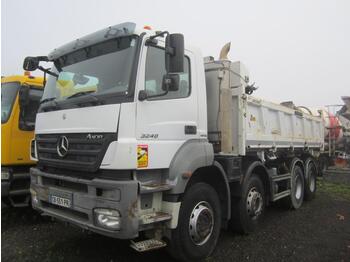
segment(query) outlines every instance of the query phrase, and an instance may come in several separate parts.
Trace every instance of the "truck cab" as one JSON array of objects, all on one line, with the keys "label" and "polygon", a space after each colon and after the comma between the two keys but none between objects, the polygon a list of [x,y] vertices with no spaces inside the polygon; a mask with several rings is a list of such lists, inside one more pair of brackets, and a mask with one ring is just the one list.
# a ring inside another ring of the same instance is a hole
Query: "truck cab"
[{"label": "truck cab", "polygon": [[[234,224],[239,231],[246,233],[253,230],[261,219],[266,203],[286,197],[290,197],[287,202],[298,209],[303,201],[304,189],[315,176],[315,164],[308,148],[319,150],[322,146],[319,132],[322,123],[319,118],[305,115],[282,106],[249,97],[254,87],[248,84],[249,78],[240,63],[232,63],[224,57],[219,60],[209,59],[206,63],[198,49],[185,44],[183,35],[137,28],[135,23],[122,23],[91,34],[56,49],[47,56],[25,58],[24,69],[31,70],[40,69],[49,75],[37,116],[32,155],[38,163],[31,171],[32,206],[46,215],[110,237],[131,240],[131,246],[139,252],[167,246],[172,255],[181,260],[194,260],[206,258],[215,248],[221,228]],[[38,66],[41,61],[54,63],[51,70]],[[287,120],[288,127],[280,126]]]},{"label": "truck cab", "polygon": [[29,192],[30,182],[29,168],[35,165],[35,161],[30,159],[30,144],[34,136],[35,117],[43,91],[43,78],[39,77],[30,76],[29,72],[23,75],[4,77],[1,80],[1,130],[2,140],[1,149],[2,201],[11,206],[25,206],[29,204],[30,194]]}]

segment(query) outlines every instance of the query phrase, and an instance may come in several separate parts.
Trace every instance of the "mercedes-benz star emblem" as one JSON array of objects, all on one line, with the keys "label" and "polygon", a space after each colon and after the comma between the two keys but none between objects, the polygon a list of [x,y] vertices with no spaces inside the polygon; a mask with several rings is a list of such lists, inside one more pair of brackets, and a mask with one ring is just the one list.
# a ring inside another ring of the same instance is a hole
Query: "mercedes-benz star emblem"
[{"label": "mercedes-benz star emblem", "polygon": [[69,146],[68,138],[65,136],[61,136],[58,141],[57,144],[57,152],[59,156],[63,158],[64,157],[67,155]]}]

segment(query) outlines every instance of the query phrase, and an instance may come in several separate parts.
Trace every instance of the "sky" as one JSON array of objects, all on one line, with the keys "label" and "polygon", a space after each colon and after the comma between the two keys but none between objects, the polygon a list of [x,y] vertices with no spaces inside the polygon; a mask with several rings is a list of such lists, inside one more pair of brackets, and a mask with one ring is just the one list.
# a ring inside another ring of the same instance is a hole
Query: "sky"
[{"label": "sky", "polygon": [[24,57],[28,56],[47,55],[51,50],[75,39],[109,26],[128,21],[134,22],[141,27],[148,25],[157,30],[166,30],[173,33],[182,33],[185,37],[185,42],[201,49],[203,57],[211,55],[217,59],[221,48],[226,42],[231,42],[231,51],[228,57],[233,61],[242,61],[250,71],[250,80],[260,87],[253,95],[277,102],[293,100],[296,105],[315,107],[333,104],[343,104],[339,96],[350,95],[350,0],[293,0],[285,1],[277,0],[207,1],[173,0],[147,1],[131,0],[127,1],[105,0],[62,0],[58,1],[40,0],[2,0],[1,5],[1,75],[22,74],[22,66]]}]

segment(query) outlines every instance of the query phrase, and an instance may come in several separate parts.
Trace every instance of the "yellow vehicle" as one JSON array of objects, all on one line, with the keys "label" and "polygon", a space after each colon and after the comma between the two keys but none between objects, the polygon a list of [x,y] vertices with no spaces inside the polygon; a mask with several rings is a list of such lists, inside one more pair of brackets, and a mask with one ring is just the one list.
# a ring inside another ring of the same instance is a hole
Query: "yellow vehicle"
[{"label": "yellow vehicle", "polygon": [[16,207],[21,206],[27,206],[30,202],[30,191],[29,193],[30,181],[29,170],[31,166],[35,165],[35,162],[30,159],[30,145],[34,135],[34,129],[36,113],[39,106],[43,91],[43,78],[31,76],[26,72],[21,76],[1,77],[1,175],[2,193],[1,191],[2,200],[5,204]]}]

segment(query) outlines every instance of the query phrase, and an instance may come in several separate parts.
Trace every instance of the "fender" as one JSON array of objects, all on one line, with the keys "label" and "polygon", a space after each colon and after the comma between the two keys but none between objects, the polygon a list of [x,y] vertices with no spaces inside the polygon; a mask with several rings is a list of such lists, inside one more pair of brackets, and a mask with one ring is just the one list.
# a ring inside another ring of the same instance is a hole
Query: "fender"
[{"label": "fender", "polygon": [[206,140],[194,139],[185,142],[179,149],[176,153],[171,162],[169,169],[169,177],[170,183],[173,187],[169,193],[172,194],[180,194],[184,193],[187,184],[190,179],[188,177],[184,177],[184,173],[192,174],[199,168],[213,165],[214,159],[214,153],[212,145]]},{"label": "fender", "polygon": [[304,167],[304,171],[305,181],[308,181],[309,179],[309,172],[308,174],[307,169],[310,163],[314,163],[314,164],[316,167],[317,169],[317,166],[314,159],[312,157],[308,157],[305,162]]},{"label": "fender", "polygon": [[291,159],[289,163],[289,167],[290,171],[291,172],[296,164],[299,163],[301,164],[301,167],[303,171],[304,179],[305,177],[305,168],[304,164],[302,160],[296,157],[295,157]]},{"label": "fender", "polygon": [[250,162],[249,166],[247,167],[245,171],[243,171],[244,176],[243,177],[241,180],[241,184],[242,184],[248,181],[248,179],[252,176],[253,172],[253,171],[256,167],[263,168],[266,173],[266,174],[270,174],[269,173],[267,169],[262,162],[261,162],[257,160],[256,161]]},{"label": "fender", "polygon": [[225,192],[224,195],[226,196],[225,198],[227,202],[226,205],[227,210],[223,210],[226,211],[222,216],[228,220],[231,218],[231,195],[229,183],[228,179],[224,170],[220,163],[216,161],[215,160],[213,166],[215,166],[220,172],[222,178],[225,184],[225,187],[222,189],[226,191]]},{"label": "fender", "polygon": [[[254,160],[251,162],[246,163],[246,165],[243,169],[243,177],[241,177],[240,184],[236,183],[234,186],[234,191],[232,195],[237,197],[241,197],[241,195],[242,185],[246,183],[250,178],[252,176],[253,172],[256,168],[260,168],[260,172],[258,173],[262,178],[262,182],[265,184],[266,194],[271,196],[271,180],[269,177],[269,172],[268,170],[263,163],[257,160]],[[261,174],[261,171],[263,171],[263,174]]]}]

